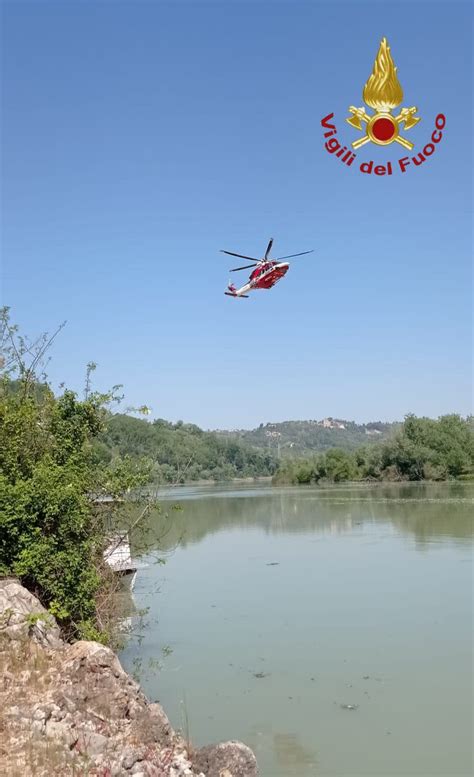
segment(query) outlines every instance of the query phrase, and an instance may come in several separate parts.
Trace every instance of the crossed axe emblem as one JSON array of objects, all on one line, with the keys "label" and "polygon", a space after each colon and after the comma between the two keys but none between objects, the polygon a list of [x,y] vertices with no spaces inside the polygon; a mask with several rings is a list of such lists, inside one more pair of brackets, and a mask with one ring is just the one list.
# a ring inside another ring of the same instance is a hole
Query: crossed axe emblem
[{"label": "crossed axe emblem", "polygon": [[[399,135],[398,130],[400,126],[404,125],[403,129],[407,130],[413,127],[420,121],[420,117],[416,117],[417,107],[403,108],[397,116],[392,116],[389,111],[385,112],[377,112],[371,116],[367,113],[363,107],[359,108],[350,105],[349,112],[353,115],[346,120],[350,125],[359,130],[363,129],[362,121],[367,125],[365,136],[353,142],[352,146],[355,150],[370,141],[377,142],[383,145],[395,141],[410,151],[415,145],[405,138]],[[372,133],[372,129],[378,120],[383,119],[390,121],[393,125],[393,136],[389,138],[381,143]]]}]

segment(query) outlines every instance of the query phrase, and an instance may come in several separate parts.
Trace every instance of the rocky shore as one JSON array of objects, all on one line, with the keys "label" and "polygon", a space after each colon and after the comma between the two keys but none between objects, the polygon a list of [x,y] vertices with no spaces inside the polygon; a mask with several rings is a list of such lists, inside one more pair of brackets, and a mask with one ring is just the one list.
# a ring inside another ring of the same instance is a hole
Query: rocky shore
[{"label": "rocky shore", "polygon": [[50,777],[54,775],[96,775],[100,777],[241,777],[257,777],[258,769],[254,754],[241,742],[227,742],[196,749],[173,730],[161,706],[148,701],[137,683],[124,671],[112,650],[95,642],[81,641],[71,644],[63,642],[58,626],[36,598],[15,579],[0,579],[0,773],[14,777]]}]

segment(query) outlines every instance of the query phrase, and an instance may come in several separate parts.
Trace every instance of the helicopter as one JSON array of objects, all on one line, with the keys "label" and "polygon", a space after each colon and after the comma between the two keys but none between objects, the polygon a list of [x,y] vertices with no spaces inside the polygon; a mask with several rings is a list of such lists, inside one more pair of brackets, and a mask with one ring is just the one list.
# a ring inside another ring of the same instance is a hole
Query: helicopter
[{"label": "helicopter", "polygon": [[234,272],[244,270],[253,267],[255,268],[251,274],[247,283],[240,288],[236,288],[233,283],[229,283],[226,291],[224,292],[227,296],[248,298],[248,292],[259,289],[270,289],[286,274],[289,268],[289,263],[283,260],[311,253],[313,250],[298,253],[278,258],[274,260],[269,259],[269,255],[273,245],[273,237],[269,242],[263,258],[259,260],[251,257],[224,250],[220,251],[226,254],[237,257],[251,260],[252,264],[247,265],[240,267],[231,269],[230,272]]}]

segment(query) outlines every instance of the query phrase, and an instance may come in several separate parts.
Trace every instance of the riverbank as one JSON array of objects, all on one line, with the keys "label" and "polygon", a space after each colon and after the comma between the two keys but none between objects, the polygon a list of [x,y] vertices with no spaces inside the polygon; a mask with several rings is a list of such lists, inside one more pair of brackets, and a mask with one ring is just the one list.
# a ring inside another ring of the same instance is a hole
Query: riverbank
[{"label": "riverbank", "polygon": [[15,777],[45,777],[78,773],[103,777],[207,777],[257,777],[258,771],[255,758],[251,750],[240,742],[227,742],[197,750],[172,728],[161,704],[149,702],[137,684],[123,669],[116,655],[109,648],[92,641],[65,642],[54,619],[33,595],[12,578],[0,579],[0,733],[0,773]]},{"label": "riverbank", "polygon": [[258,477],[234,478],[219,480],[210,479],[190,480],[186,480],[181,483],[166,483],[152,484],[143,489],[141,492],[158,497],[165,491],[169,489],[178,489],[182,487],[217,486],[228,484],[235,485],[244,484],[263,483],[272,484],[274,476],[260,476]]}]

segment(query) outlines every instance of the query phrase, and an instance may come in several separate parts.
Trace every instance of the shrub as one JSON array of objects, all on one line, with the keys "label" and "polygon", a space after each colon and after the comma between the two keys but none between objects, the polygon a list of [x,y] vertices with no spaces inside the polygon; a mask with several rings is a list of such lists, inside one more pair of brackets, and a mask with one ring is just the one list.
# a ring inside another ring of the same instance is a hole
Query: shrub
[{"label": "shrub", "polygon": [[[117,396],[114,391],[106,395],[88,392],[87,399],[79,400],[74,392],[65,389],[57,398],[44,382],[40,384],[33,368],[26,366],[25,359],[31,348],[9,323],[8,311],[2,310],[0,342],[3,346],[0,392],[0,574],[18,576],[23,584],[33,591],[56,618],[68,636],[92,636],[107,639],[97,626],[97,594],[108,578],[103,559],[104,547],[107,541],[107,513],[95,507],[92,496],[107,493],[119,496],[147,481],[149,472],[145,464],[120,459],[110,462],[98,457],[95,442],[105,428],[108,404]],[[43,352],[48,339],[39,341]],[[39,362],[38,353],[33,351],[34,361]]]}]

